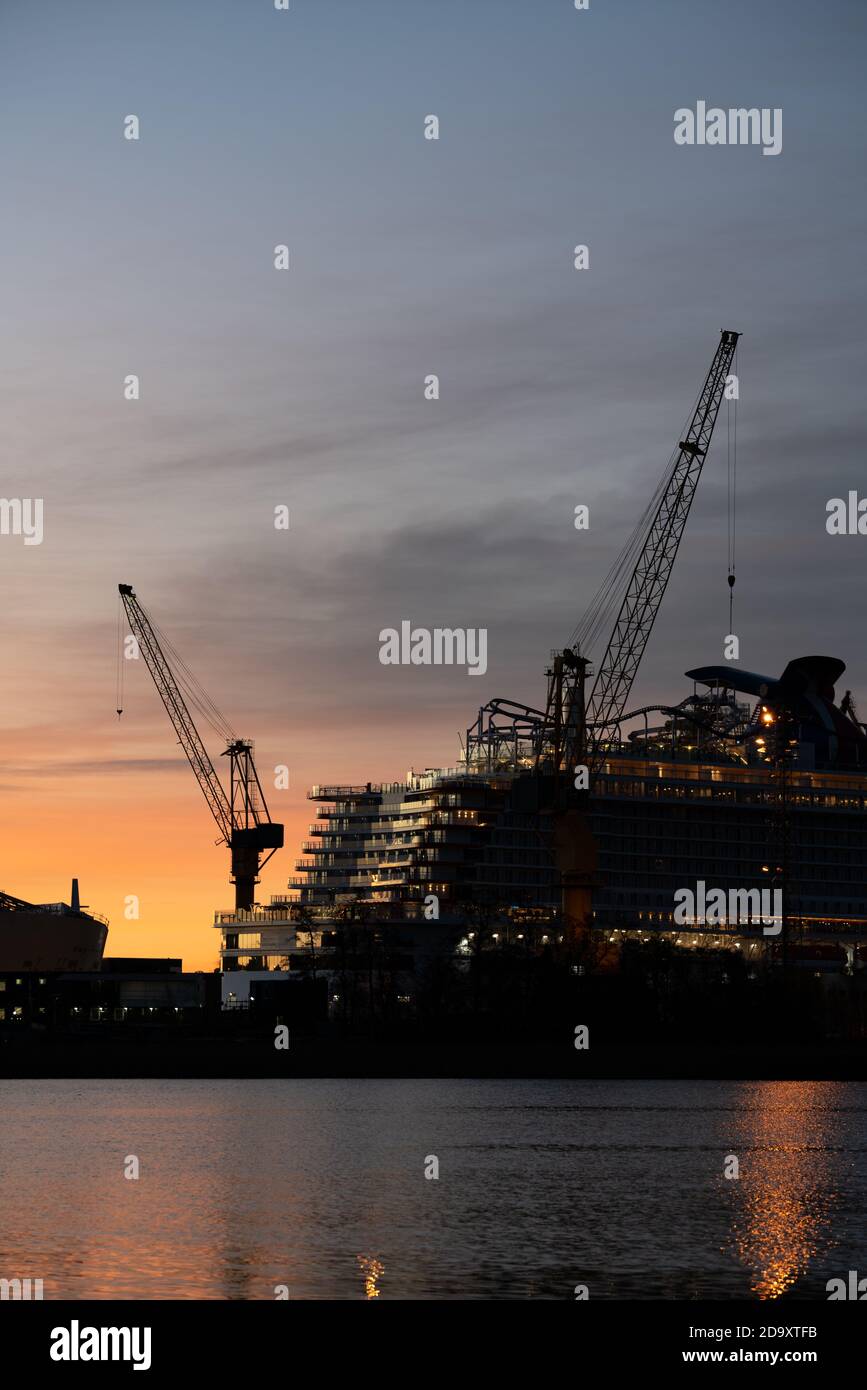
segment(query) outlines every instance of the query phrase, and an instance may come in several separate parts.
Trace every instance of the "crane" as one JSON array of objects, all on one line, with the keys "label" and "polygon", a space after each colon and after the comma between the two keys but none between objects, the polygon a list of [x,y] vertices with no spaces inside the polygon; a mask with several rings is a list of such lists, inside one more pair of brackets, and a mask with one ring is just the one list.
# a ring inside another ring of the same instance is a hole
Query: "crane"
[{"label": "crane", "polygon": [[118,589],[129,624],[162,701],[220,832],[220,840],[230,848],[232,881],[235,886],[236,909],[247,910],[253,907],[255,890],[261,868],[284,843],[284,826],[271,820],[255,764],[251,741],[230,737],[223,754],[229,758],[229,793],[224,789],[200,736],[154,627],[130,584],[119,584]]},{"label": "crane", "polygon": [[[626,710],[632,686],[675,563],[677,553],[710,443],[740,334],[724,329],[688,424],[643,515],[598,592],[569,646],[552,655],[545,716],[540,720],[535,762],[540,801],[550,809],[554,862],[560,876],[563,914],[573,943],[585,936],[592,920],[592,890],[598,882],[596,844],[588,814],[588,797],[603,767],[609,745]],[[589,697],[585,699],[589,660],[582,652],[603,628],[619,600],[617,615]],[[571,779],[573,774],[585,774],[583,785]],[[730,591],[735,578],[729,570]]]},{"label": "crane", "polygon": [[[620,557],[601,588],[576,635],[578,642],[556,654],[550,676],[546,730],[549,739],[553,738],[555,772],[572,768],[576,761],[587,765],[591,784],[601,770],[609,737],[624,715],[635,678],[666,589],[709,447],[740,334],[724,329],[683,438],[679,441],[661,482]],[[583,700],[588,662],[581,654],[581,638],[596,635],[628,575],[628,582],[588,700]]]},{"label": "crane", "polygon": [[[685,429],[640,519],[566,647],[552,654],[545,711],[497,698],[481,708],[476,723],[467,730],[464,756],[468,766],[487,772],[510,765],[519,775],[532,768],[538,788],[538,803],[561,809],[565,801],[576,805],[571,778],[577,764],[587,767],[586,792],[600,773],[611,738],[624,715],[634,680],[669,580],[715,426],[740,334],[724,330]],[[584,697],[590,663],[587,653],[616,611],[616,618],[588,700]],[[729,589],[735,583],[730,556]]]}]

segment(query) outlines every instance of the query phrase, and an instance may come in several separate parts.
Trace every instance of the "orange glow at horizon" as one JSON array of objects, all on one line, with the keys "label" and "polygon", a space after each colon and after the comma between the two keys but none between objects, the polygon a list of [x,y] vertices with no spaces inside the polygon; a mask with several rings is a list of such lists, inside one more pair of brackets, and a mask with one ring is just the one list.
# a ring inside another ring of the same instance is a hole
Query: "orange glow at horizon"
[{"label": "orange glow at horizon", "polygon": [[[89,778],[87,800],[40,785],[38,795],[26,794],[0,802],[0,835],[6,848],[0,889],[32,902],[69,901],[72,876],[79,877],[82,903],[110,919],[106,956],[181,956],[185,969],[210,971],[218,967],[219,934],[213,925],[214,910],[233,907],[234,889],[229,880],[230,857],[227,845],[214,843],[218,831],[185,763],[180,774],[190,778],[189,795],[182,794],[177,776],[163,776],[170,793],[165,804],[152,797],[144,801],[134,788],[134,775],[117,775]],[[286,813],[271,807],[274,819],[285,818],[285,845],[265,868],[256,895],[260,902],[284,891],[316,807],[306,805]],[[132,894],[139,898],[139,920],[125,919],[125,901]]]},{"label": "orange glow at horizon", "polygon": [[[0,867],[0,890],[33,903],[69,901],[72,876],[79,878],[82,903],[110,919],[106,956],[181,956],[185,970],[218,969],[219,934],[213,923],[215,911],[233,907],[229,847],[217,842],[219,832],[154,690],[143,687],[129,718],[106,714],[99,724],[72,710],[68,727],[26,721],[26,703],[16,700],[18,723],[0,731],[0,841],[4,850]],[[253,715],[245,726],[266,731],[256,742],[256,760],[272,819],[285,825],[285,843],[265,867],[255,894],[259,903],[286,892],[318,806],[306,796],[313,784],[397,780],[408,768],[416,738],[411,714],[404,732],[391,723],[391,742],[376,719],[369,719],[362,736],[325,712],[312,717],[292,709],[284,721],[290,730],[303,726],[305,735],[287,738],[274,730],[275,718]],[[279,762],[290,766],[290,788],[275,791],[272,771]],[[126,898],[137,895],[141,912],[137,921],[124,918]],[[225,772],[213,737],[205,740],[219,776]]]},{"label": "orange glow at horizon", "polygon": [[[123,717],[115,715],[117,636],[112,577],[134,569],[106,558],[103,578],[88,578],[79,589],[48,555],[52,567],[38,592],[24,582],[23,571],[9,578],[7,654],[1,671],[5,715],[0,732],[0,890],[34,903],[69,901],[72,877],[79,878],[82,903],[109,919],[107,956],[180,956],[185,969],[211,971],[219,966],[219,937],[213,913],[234,906],[229,854],[142,660],[127,662]],[[351,700],[327,671],[308,661],[288,678],[279,663],[294,648],[292,633],[270,643],[239,621],[184,622],[184,602],[161,602],[156,582],[154,607],[203,686],[231,716],[239,735],[254,737],[256,762],[270,815],[285,826],[284,845],[266,865],[255,895],[260,903],[285,892],[318,807],[306,794],[314,784],[399,781],[414,762],[453,764],[456,738],[467,700],[464,686],[455,681],[456,706],[405,699],[400,680],[411,680],[412,672],[387,681],[388,699],[376,691]],[[199,731],[224,786],[227,770],[220,739],[202,724]],[[125,899],[135,895],[141,904],[138,921],[125,919]],[[275,787],[276,767],[289,767],[289,789]],[[385,679],[372,643],[371,660],[375,680]],[[436,715],[437,735],[420,734],[431,714]],[[226,660],[227,632],[232,631],[234,660]],[[0,569],[16,557],[0,548]],[[63,590],[63,617],[58,619],[58,590]]]}]

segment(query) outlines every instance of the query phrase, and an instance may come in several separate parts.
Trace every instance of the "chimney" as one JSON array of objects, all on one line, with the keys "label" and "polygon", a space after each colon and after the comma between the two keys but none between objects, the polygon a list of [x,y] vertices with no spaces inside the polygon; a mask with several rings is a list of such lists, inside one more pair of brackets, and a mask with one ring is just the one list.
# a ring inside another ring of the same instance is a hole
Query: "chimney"
[{"label": "chimney", "polygon": [[76,913],[80,912],[79,885],[77,877],[72,879],[71,900],[71,910]]}]

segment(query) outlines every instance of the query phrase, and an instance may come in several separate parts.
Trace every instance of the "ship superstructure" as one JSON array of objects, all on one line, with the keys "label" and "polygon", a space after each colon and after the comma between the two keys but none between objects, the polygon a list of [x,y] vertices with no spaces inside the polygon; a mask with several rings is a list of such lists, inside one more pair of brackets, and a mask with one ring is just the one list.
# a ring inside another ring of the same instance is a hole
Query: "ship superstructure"
[{"label": "ship superstructure", "polygon": [[[625,718],[634,727],[611,740],[589,801],[588,818],[594,854],[591,926],[614,941],[663,935],[687,947],[730,941],[752,954],[779,950],[781,932],[767,938],[762,922],[745,917],[722,925],[676,919],[676,893],[700,882],[728,892],[785,888],[786,940],[790,949],[838,947],[837,962],[860,960],[867,937],[867,739],[850,699],[835,705],[833,688],[818,696],[806,679],[800,721],[788,716],[780,703],[779,681],[701,667],[693,691],[679,705],[639,709]],[[291,894],[245,913],[220,912],[221,962],[235,999],[244,999],[251,978],[274,971],[308,970],[311,952],[323,971],[334,965],[335,939],[353,921],[399,939],[410,953],[429,952],[435,937],[446,951],[458,950],[482,913],[498,918],[497,939],[542,943],[564,933],[554,818],[544,805],[551,797],[534,769],[535,751],[523,713],[511,729],[504,720],[502,701],[494,714],[484,709],[465,742],[469,760],[456,767],[408,775],[404,782],[314,787],[309,794],[319,810],[290,883]],[[792,673],[843,674],[843,662],[808,657],[786,668]],[[741,691],[720,685],[722,677],[765,693],[754,702],[740,700]]]},{"label": "ship superstructure", "polygon": [[[779,683],[711,668],[689,673],[708,682],[676,706],[637,710],[624,719],[636,726],[626,735],[610,740],[589,801],[590,826],[598,852],[592,916],[595,924],[638,929],[674,923],[674,891],[701,879],[725,889],[778,883],[786,872],[791,917],[817,930],[847,932],[867,927],[867,840],[864,817],[867,794],[867,737],[859,724],[824,694],[817,709],[806,699],[798,722],[766,703],[780,698]],[[553,843],[553,817],[540,808],[534,742],[520,726],[507,726],[500,710],[499,724],[484,710],[467,739],[468,763],[461,769],[429,772],[400,784],[312,788],[320,810],[292,885],[302,904],[321,906],[342,901],[421,905],[431,893],[454,908],[468,901],[555,909],[560,898]],[[765,686],[766,695],[753,706],[719,683],[722,679]],[[812,665],[842,673],[844,663],[811,657],[787,669],[803,671]],[[785,724],[786,758],[779,757],[777,723]]]}]

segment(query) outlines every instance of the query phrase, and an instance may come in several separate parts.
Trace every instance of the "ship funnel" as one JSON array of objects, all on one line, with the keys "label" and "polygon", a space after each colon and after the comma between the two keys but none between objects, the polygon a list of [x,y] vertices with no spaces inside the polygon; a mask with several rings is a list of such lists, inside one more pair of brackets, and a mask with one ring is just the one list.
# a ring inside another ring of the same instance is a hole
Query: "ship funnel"
[{"label": "ship funnel", "polygon": [[80,912],[79,884],[78,879],[74,877],[72,880],[71,897],[71,910],[76,913]]}]

